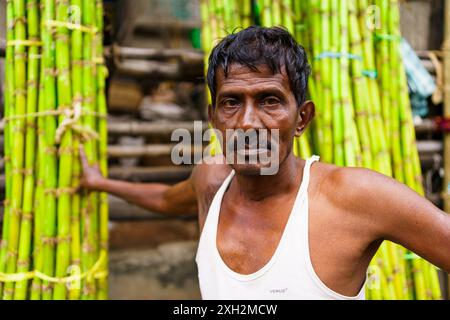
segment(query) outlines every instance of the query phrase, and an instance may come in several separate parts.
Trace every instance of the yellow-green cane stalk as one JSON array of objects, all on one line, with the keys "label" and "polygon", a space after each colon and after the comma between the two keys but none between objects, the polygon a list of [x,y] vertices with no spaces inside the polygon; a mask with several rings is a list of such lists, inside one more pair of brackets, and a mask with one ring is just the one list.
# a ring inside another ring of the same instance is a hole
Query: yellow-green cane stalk
[{"label": "yellow-green cane stalk", "polygon": [[[55,139],[56,131],[56,119],[52,116],[45,117],[44,140],[45,147],[44,170],[44,196],[45,216],[42,222],[43,236],[41,240],[43,249],[43,267],[42,272],[49,276],[54,276],[55,264],[55,245],[57,210],[56,190],[57,186],[57,160]],[[42,61],[44,68],[44,111],[51,111],[57,109],[56,92],[55,65],[55,41],[53,31],[47,22],[55,19],[55,0],[44,0],[41,16],[43,20],[42,36],[43,48]],[[47,281],[43,281],[42,288],[42,299],[47,300],[52,300],[52,291],[53,285]]]},{"label": "yellow-green cane stalk", "polygon": [[[98,257],[98,194],[95,192],[90,192],[82,200],[82,262],[82,271],[87,272],[95,263]],[[82,91],[83,97],[83,107],[92,112],[97,112],[96,85],[96,73],[94,61],[95,56],[94,33],[85,32],[83,35],[83,87]],[[82,0],[82,24],[91,28],[95,26],[95,2],[88,0]],[[91,278],[87,278],[83,281],[82,294],[81,299],[95,299],[96,293],[96,286],[95,279]],[[90,164],[94,164],[98,163],[97,144],[96,140],[91,139],[86,141],[84,145],[87,158]],[[85,115],[83,121],[85,127],[92,130],[97,131],[96,117],[92,115]]]},{"label": "yellow-green cane stalk", "polygon": [[[72,132],[69,126],[61,133],[61,139],[59,147],[59,162],[58,185],[59,193],[57,211],[57,238],[56,257],[55,276],[59,278],[67,276],[70,262],[70,234],[71,186],[73,156],[72,143]],[[72,99],[70,69],[69,30],[65,26],[61,27],[57,27],[55,36],[56,44],[56,59],[58,104],[58,110],[64,111],[73,110]],[[56,19],[59,21],[69,21],[68,1],[58,1],[56,4]],[[54,288],[53,299],[58,300],[66,299],[67,296],[66,283],[57,283]],[[68,121],[66,115],[59,116],[59,128],[61,128],[64,121]]]},{"label": "yellow-green cane stalk", "polygon": [[[97,57],[100,61],[98,64],[97,75],[97,98],[98,112],[103,115],[107,115],[107,108],[105,86],[106,72],[106,68],[103,62],[103,38],[101,32],[98,35],[96,51]],[[107,149],[108,143],[107,120],[105,116],[102,116],[98,118],[99,146],[98,150],[99,154],[99,165],[102,175],[106,177],[108,176],[108,166]],[[98,196],[100,197],[99,206],[99,232],[100,250],[104,250],[106,252],[108,248],[108,222],[109,218],[108,205],[108,197],[107,193],[103,192]],[[107,277],[103,277],[98,280],[98,289],[97,298],[101,300],[106,300],[108,297],[108,281]],[[103,30],[103,4],[101,0],[97,0],[96,5],[96,11],[97,15],[96,20],[98,30]],[[106,272],[108,269],[108,260],[107,256],[101,267],[101,271]]]},{"label": "yellow-green cane stalk", "polygon": [[[35,170],[36,150],[36,117],[26,117],[26,124],[25,153],[25,172],[23,198],[22,216],[20,230],[20,236],[18,257],[17,264],[17,272],[22,273],[30,270],[30,265],[33,221],[34,215]],[[38,46],[33,45],[29,47],[28,54],[27,79],[27,102],[26,113],[30,114],[37,111],[38,101],[39,69],[40,51]],[[34,0],[26,0],[27,14],[28,39],[34,41],[39,41],[39,23],[37,2]],[[27,280],[15,282],[15,287],[14,300],[23,300],[27,298],[28,282]]]},{"label": "yellow-green cane stalk", "polygon": [[[5,183],[5,196],[3,222],[2,233],[2,238],[0,242],[0,272],[5,272],[7,253],[7,246],[9,234],[9,223],[11,212],[11,200],[12,196],[11,191],[11,151],[13,135],[11,131],[12,125],[11,121],[5,121],[4,134]],[[5,79],[4,96],[5,110],[4,115],[6,118],[11,116],[14,114],[15,104],[15,97],[14,93],[15,89],[14,84],[14,46],[6,46],[5,65]],[[9,42],[14,40],[14,23],[13,1],[7,1],[6,8],[6,16],[7,22],[6,39]],[[2,296],[4,283],[0,283],[0,299]]]},{"label": "yellow-green cane stalk", "polygon": [[[71,70],[72,100],[73,106],[82,105],[82,87],[83,83],[82,79],[83,73],[82,65],[83,51],[83,36],[81,30],[73,30],[71,33],[71,61],[72,65]],[[80,219],[81,197],[79,192],[73,194],[71,204],[71,253],[70,266],[72,274],[81,273],[81,228]],[[79,156],[80,139],[78,135],[74,133],[73,138],[73,149],[74,153],[73,157],[72,180],[72,188],[78,188],[80,183],[81,167]],[[82,0],[71,0],[71,7],[75,12],[71,17],[72,22],[76,24],[81,24],[82,6]],[[79,300],[81,293],[81,280],[75,280],[69,284],[69,300]],[[76,125],[81,125],[80,119]]]},{"label": "yellow-green cane stalk", "polygon": [[[9,231],[7,243],[6,273],[16,273],[16,268],[19,240],[19,236],[23,197],[24,164],[25,130],[25,119],[21,118],[11,121],[12,131],[13,136],[11,138],[13,148],[11,153],[12,173],[12,190],[11,209],[8,225]],[[14,47],[14,64],[15,106],[14,115],[23,116],[26,111],[26,56],[27,48],[22,44],[16,44]],[[14,40],[26,40],[25,5],[25,1],[15,0],[13,5],[14,29]],[[14,286],[14,282],[7,282],[4,287],[3,298],[8,301],[13,298]]]},{"label": "yellow-green cane stalk", "polygon": [[[45,160],[46,156],[45,149],[45,117],[38,117],[37,122],[38,152],[38,158],[36,188],[34,205],[35,209],[34,221],[33,250],[33,269],[39,271],[43,270],[43,259],[44,259],[42,238],[43,240],[43,222],[45,218],[45,197],[44,190],[45,168]],[[45,107],[44,94],[44,86],[43,82],[44,78],[44,72],[43,64],[41,64],[40,69],[39,97],[38,108],[38,112],[43,112]],[[31,300],[40,300],[42,283],[41,279],[35,276],[32,281],[30,297]]]}]

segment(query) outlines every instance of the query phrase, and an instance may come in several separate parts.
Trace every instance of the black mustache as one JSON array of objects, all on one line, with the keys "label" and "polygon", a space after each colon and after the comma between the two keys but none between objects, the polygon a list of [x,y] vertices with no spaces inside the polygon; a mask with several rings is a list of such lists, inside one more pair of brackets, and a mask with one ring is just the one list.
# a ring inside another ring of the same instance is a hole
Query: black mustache
[{"label": "black mustache", "polygon": [[[259,147],[263,147],[270,151],[271,149],[272,151],[272,142],[269,140],[265,140],[263,141],[257,141],[257,143],[253,144],[252,144],[245,142],[244,146],[238,149],[258,149]],[[235,149],[235,145],[237,144],[237,138],[235,137],[227,141],[227,146],[228,150],[233,149]]]}]

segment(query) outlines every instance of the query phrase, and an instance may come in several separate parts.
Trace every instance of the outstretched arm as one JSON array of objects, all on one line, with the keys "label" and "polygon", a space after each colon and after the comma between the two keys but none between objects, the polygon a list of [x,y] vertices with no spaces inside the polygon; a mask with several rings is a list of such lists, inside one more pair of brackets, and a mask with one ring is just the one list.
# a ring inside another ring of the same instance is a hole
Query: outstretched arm
[{"label": "outstretched arm", "polygon": [[98,167],[89,165],[88,161],[84,152],[83,148],[80,148],[80,154],[82,163],[83,173],[81,181],[81,186],[89,190],[101,191],[112,194],[141,207],[157,213],[177,215],[190,214],[197,214],[197,201],[193,181],[193,175],[188,179],[172,186],[159,183],[132,183],[124,181],[110,179],[103,177]]},{"label": "outstretched arm", "polygon": [[429,201],[408,187],[389,177],[367,169],[355,168],[346,168],[341,171],[343,180],[347,181],[348,190],[347,197],[355,214],[366,221],[364,225],[368,226],[368,230],[372,235],[374,239],[383,239],[390,240],[404,246],[447,272],[450,272],[450,216],[435,206]]}]

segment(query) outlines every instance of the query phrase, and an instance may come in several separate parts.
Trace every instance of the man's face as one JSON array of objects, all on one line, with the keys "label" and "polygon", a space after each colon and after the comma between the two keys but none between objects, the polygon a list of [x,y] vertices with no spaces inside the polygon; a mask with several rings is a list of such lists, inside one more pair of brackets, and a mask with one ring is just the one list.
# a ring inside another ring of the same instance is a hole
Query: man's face
[{"label": "man's face", "polygon": [[[283,68],[281,73],[273,74],[270,68],[263,65],[258,67],[258,71],[254,71],[245,66],[234,64],[229,67],[228,77],[224,76],[223,70],[219,69],[216,76],[217,92],[214,111],[210,106],[210,120],[214,127],[221,133],[223,138],[222,147],[227,161],[236,172],[243,175],[261,175],[261,169],[269,166],[280,165],[291,153],[294,136],[299,136],[311,119],[311,114],[305,116],[303,109],[298,106],[294,95],[291,90],[288,76]],[[235,131],[239,129],[243,132],[256,131],[260,144],[256,146],[248,142],[240,147],[235,144],[230,136],[227,136],[227,128],[229,133],[230,129]],[[231,145],[235,155],[227,154],[227,145]],[[259,160],[263,157],[272,159],[270,164]],[[307,110],[314,112],[314,107],[310,101]],[[258,155],[257,161],[250,161],[254,155]],[[275,135],[273,129],[278,129],[278,139]],[[237,160],[239,156],[245,159],[243,163]],[[264,131],[267,133],[267,138],[259,133]]]}]

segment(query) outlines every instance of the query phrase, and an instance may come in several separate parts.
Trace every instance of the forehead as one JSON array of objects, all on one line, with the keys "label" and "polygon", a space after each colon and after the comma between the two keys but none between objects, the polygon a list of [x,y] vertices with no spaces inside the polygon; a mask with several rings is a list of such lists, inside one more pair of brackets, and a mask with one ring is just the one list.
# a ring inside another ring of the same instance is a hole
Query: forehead
[{"label": "forehead", "polygon": [[219,68],[216,75],[217,92],[233,88],[233,89],[240,88],[244,89],[259,88],[268,86],[277,88],[284,91],[290,91],[290,85],[289,78],[283,65],[280,72],[274,74],[268,66],[264,65],[257,66],[258,70],[253,70],[244,65],[236,64],[231,64],[228,68],[228,73],[226,78],[223,68]]}]

